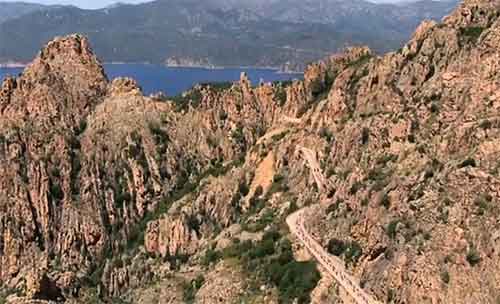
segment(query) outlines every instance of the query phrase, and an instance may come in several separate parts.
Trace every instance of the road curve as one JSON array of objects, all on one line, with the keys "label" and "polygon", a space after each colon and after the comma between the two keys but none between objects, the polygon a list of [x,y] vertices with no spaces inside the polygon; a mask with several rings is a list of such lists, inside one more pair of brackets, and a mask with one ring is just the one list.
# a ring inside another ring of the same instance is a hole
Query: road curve
[{"label": "road curve", "polygon": [[55,304],[55,302],[43,300],[30,299],[26,297],[11,296],[7,298],[5,303],[8,304]]},{"label": "road curve", "polygon": [[343,263],[340,259],[329,254],[322,247],[307,231],[304,224],[307,207],[294,213],[289,216],[286,221],[291,231],[316,259],[326,270],[328,274],[336,280],[358,304],[381,304],[365,292],[351,275],[347,273]]},{"label": "road curve", "polygon": [[[287,224],[291,231],[325,269],[329,275],[333,277],[347,292],[358,304],[380,304],[381,302],[376,301],[361,288],[357,282],[346,270],[343,261],[337,257],[328,254],[324,249],[310,234],[306,229],[304,223],[306,219],[307,212],[312,207],[308,207],[300,210],[290,215],[286,220]],[[298,146],[297,149],[308,165],[320,192],[327,190],[329,186],[329,182],[322,173],[316,154],[313,150],[303,147]]]}]

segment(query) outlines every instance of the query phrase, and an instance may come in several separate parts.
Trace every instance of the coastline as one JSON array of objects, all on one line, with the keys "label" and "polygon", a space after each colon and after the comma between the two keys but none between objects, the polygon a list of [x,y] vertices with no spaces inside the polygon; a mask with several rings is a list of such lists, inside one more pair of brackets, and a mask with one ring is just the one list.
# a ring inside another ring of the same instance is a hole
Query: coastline
[{"label": "coastline", "polygon": [[284,71],[282,68],[273,66],[226,66],[204,65],[177,65],[157,64],[149,62],[103,62],[104,65],[141,65],[162,66],[168,68],[196,69],[214,70],[235,69],[249,69],[266,70],[270,70],[275,71],[280,74],[303,74],[303,71]]},{"label": "coastline", "polygon": [[297,71],[285,71],[278,67],[268,66],[199,66],[179,65],[165,65],[165,67],[174,68],[185,68],[202,69],[213,70],[234,69],[245,69],[266,70],[270,70],[280,74],[303,74],[303,72]]},{"label": "coastline", "polygon": [[[269,70],[274,71],[279,74],[285,74],[294,75],[303,74],[303,71],[292,71],[284,70],[280,67],[268,66],[225,66],[203,65],[172,65],[158,64],[147,62],[103,62],[102,65],[142,65],[161,66],[167,68],[195,69],[215,70],[234,69],[244,69]],[[0,62],[0,68],[23,68],[27,67],[29,63],[13,62]]]},{"label": "coastline", "polygon": [[0,63],[0,68],[24,68],[29,64],[17,62],[6,62],[4,63]]}]

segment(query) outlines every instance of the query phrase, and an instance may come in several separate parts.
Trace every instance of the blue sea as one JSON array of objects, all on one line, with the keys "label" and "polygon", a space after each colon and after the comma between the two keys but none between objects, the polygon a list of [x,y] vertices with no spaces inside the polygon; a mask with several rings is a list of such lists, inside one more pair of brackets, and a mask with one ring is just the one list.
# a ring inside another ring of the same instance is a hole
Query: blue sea
[{"label": "blue sea", "polygon": [[[109,79],[111,80],[117,77],[130,77],[135,79],[141,86],[145,95],[158,92],[162,92],[169,96],[177,95],[185,91],[199,83],[236,81],[239,80],[241,72],[246,72],[254,85],[258,84],[262,80],[266,82],[281,81],[299,79],[303,78],[302,74],[288,74],[280,73],[276,70],[255,68],[231,68],[215,69],[193,68],[175,68],[158,65],[138,64],[106,64],[105,69]],[[20,68],[0,68],[0,82],[7,75],[17,76],[24,69]]]}]

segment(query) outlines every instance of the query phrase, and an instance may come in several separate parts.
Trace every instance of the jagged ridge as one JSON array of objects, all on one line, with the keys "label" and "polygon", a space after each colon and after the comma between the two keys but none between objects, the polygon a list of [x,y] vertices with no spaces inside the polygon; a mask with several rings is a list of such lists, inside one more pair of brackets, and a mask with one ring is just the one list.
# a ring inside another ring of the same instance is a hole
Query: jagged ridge
[{"label": "jagged ridge", "polygon": [[[223,252],[231,246],[230,238],[259,241],[263,228],[276,229],[286,238],[280,224],[291,209],[318,202],[327,207],[307,223],[327,248],[332,238],[361,250],[347,256],[349,270],[359,277],[365,289],[379,300],[412,303],[435,301],[494,303],[497,299],[498,235],[496,224],[499,195],[499,88],[498,61],[500,41],[499,1],[466,1],[440,25],[429,21],[419,27],[411,41],[398,52],[375,58],[367,48],[355,48],[311,66],[305,73],[305,81],[288,85],[262,85],[252,88],[245,76],[230,89],[194,88],[182,106],[143,96],[134,80],[120,78],[109,85],[85,38],[74,36],[57,39],[49,45],[19,79],[4,80],[0,97],[1,128],[0,155],[0,255],[0,279],[6,286],[25,289],[30,298],[84,297],[88,292],[77,292],[79,286],[89,286],[101,280],[103,297],[127,296],[136,302],[146,282],[155,279],[172,285],[172,294],[179,293],[180,280],[189,279],[174,271],[177,263],[188,257],[182,267],[193,275],[231,272],[231,283],[207,281],[196,295],[200,299],[230,298],[245,296],[245,277],[226,260],[204,270],[197,267],[207,249]],[[313,148],[327,178],[326,187],[317,185],[300,151],[299,146]],[[284,299],[281,291],[271,281],[264,297]],[[326,276],[312,297],[319,297],[323,284],[329,284]],[[230,284],[239,286],[232,294],[223,289]],[[217,285],[214,295],[208,294]]]}]

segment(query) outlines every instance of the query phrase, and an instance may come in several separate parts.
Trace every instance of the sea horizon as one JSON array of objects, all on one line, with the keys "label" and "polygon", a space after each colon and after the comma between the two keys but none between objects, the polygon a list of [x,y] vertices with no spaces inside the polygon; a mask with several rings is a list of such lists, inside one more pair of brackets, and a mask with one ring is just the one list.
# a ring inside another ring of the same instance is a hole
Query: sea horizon
[{"label": "sea horizon", "polygon": [[[105,72],[110,81],[119,77],[129,77],[135,79],[143,90],[144,95],[148,95],[158,93],[162,93],[168,96],[174,96],[183,93],[198,84],[210,82],[233,82],[238,81],[242,72],[246,73],[253,84],[255,85],[261,82],[287,81],[297,79],[302,79],[304,73],[292,73],[279,71],[278,69],[259,67],[223,67],[217,68],[186,66],[175,67],[163,65],[147,63],[115,63],[104,63]],[[4,77],[8,75],[17,77],[23,71],[26,66],[4,67],[0,66],[0,81],[3,81]]]}]

